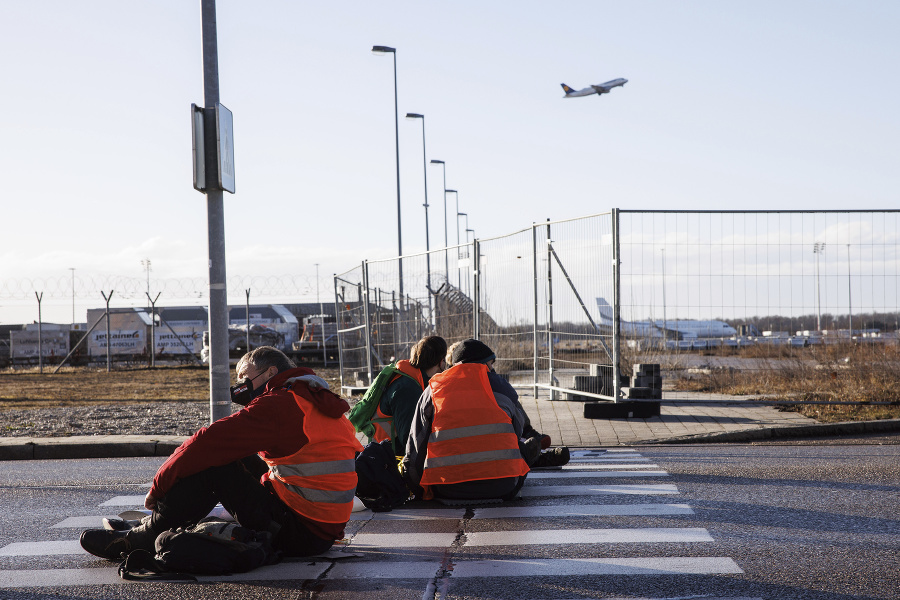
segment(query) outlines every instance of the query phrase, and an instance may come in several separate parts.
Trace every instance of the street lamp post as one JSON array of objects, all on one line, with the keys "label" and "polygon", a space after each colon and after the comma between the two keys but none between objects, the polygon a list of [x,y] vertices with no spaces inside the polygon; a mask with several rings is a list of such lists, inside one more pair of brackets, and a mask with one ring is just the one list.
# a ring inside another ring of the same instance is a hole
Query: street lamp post
[{"label": "street lamp post", "polygon": [[372,52],[379,55],[389,53],[393,55],[394,77],[395,121],[395,147],[396,169],[397,191],[397,216],[398,250],[398,263],[399,285],[399,294],[402,299],[403,295],[402,248],[402,236],[401,213],[400,190],[399,146],[398,106],[397,77],[396,49],[388,46],[376,46],[372,47]]},{"label": "street lamp post", "polygon": [[817,298],[816,302],[817,308],[817,330],[821,332],[821,302],[820,285],[819,262],[819,258],[825,249],[825,243],[815,242],[813,251],[816,256],[816,276]]},{"label": "street lamp post", "polygon": [[853,342],[852,325],[852,304],[851,273],[850,250],[850,244],[847,244],[848,268],[848,298],[849,326],[849,340],[851,344]]},{"label": "street lamp post", "polygon": [[[455,195],[456,213],[458,214],[459,210],[458,198],[458,194],[457,190],[447,189],[444,193],[452,193]],[[456,238],[457,250],[457,259],[459,259],[459,251],[458,247],[460,243],[459,231],[458,222],[458,215],[456,221],[457,221],[456,228],[457,234]],[[461,276],[459,273],[459,266],[457,263],[458,283],[458,287],[461,282]],[[448,272],[448,284],[449,282],[449,270]]]},{"label": "street lamp post", "polygon": [[421,120],[422,124],[423,144],[423,166],[424,188],[425,228],[426,238],[426,251],[427,287],[430,295],[431,285],[430,254],[430,241],[428,211],[429,207],[427,193],[427,163],[426,150],[425,127],[425,119],[424,115],[416,113],[407,113],[406,118],[410,120]]},{"label": "street lamp post", "polygon": [[445,270],[446,276],[449,280],[449,261],[446,249],[449,246],[448,239],[447,208],[447,194],[448,190],[446,188],[446,168],[444,160],[431,159],[431,164],[437,164],[441,165],[443,173],[443,197],[444,219],[445,247]]},{"label": "street lamp post", "polygon": [[75,321],[75,268],[68,268],[71,272],[72,290],[72,323],[74,327]]}]

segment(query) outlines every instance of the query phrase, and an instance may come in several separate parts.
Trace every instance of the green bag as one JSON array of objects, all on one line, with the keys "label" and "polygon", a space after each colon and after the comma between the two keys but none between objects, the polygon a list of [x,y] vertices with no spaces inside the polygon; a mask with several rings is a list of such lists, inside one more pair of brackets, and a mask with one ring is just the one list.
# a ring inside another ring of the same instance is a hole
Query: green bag
[{"label": "green bag", "polygon": [[[365,434],[369,440],[373,440],[375,432],[373,421],[385,421],[385,419],[373,419],[385,390],[397,374],[414,379],[396,367],[396,361],[383,368],[369,387],[361,399],[351,410],[348,416],[356,431]],[[382,426],[389,425],[385,428],[393,433],[391,424],[382,423]]]}]

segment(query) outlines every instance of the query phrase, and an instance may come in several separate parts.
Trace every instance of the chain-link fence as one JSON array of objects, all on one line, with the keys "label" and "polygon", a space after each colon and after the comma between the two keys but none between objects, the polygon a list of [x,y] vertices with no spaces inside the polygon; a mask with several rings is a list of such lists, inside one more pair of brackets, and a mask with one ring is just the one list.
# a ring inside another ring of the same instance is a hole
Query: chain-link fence
[{"label": "chain-link fence", "polygon": [[[484,340],[498,355],[496,368],[515,384],[564,398],[659,398],[677,400],[719,400],[750,395],[760,398],[886,401],[883,393],[873,393],[877,380],[893,381],[900,365],[897,340],[900,317],[900,211],[801,212],[797,211],[614,211],[582,218],[542,223],[510,234],[398,260],[370,261],[335,279],[342,320],[342,372],[353,387],[365,387],[379,367],[394,358],[405,358],[418,337],[436,332],[451,343],[471,336]],[[660,365],[640,374],[638,365]]]}]

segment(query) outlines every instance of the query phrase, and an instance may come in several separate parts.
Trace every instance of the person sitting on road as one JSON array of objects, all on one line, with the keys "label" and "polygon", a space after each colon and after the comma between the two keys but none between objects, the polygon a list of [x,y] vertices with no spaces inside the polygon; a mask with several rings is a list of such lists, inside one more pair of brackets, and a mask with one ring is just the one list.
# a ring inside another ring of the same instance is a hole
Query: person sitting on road
[{"label": "person sitting on road", "polygon": [[[447,342],[441,336],[428,336],[418,341],[410,352],[410,360],[399,360],[396,366],[407,376],[397,374],[384,391],[376,414],[382,425],[376,425],[376,441],[391,439],[395,455],[404,454],[418,400],[432,376],[444,370]],[[392,430],[390,434],[385,431],[385,424]]]},{"label": "person sitting on road", "polygon": [[529,469],[520,449],[525,414],[509,396],[493,388],[490,371],[484,359],[494,356],[489,347],[476,340],[466,340],[452,356],[454,365],[445,371],[433,376],[418,402],[401,467],[406,484],[417,496],[427,500],[435,497],[453,500],[501,499],[506,500],[515,498]]},{"label": "person sitting on road", "polygon": [[486,345],[477,340],[471,339],[456,343],[449,348],[446,361],[448,367],[461,362],[480,362],[486,364],[489,370],[489,380],[493,391],[509,398],[515,405],[523,421],[522,433],[520,443],[523,455],[530,468],[558,467],[567,464],[570,458],[569,448],[563,446],[550,448],[552,441],[551,437],[540,433],[534,429],[527,414],[518,399],[518,394],[508,381],[494,371],[496,356]]},{"label": "person sitting on road", "polygon": [[99,557],[115,560],[139,548],[153,552],[156,536],[165,531],[198,523],[219,503],[245,528],[272,533],[272,546],[286,556],[312,556],[328,550],[335,541],[342,538],[351,513],[357,481],[353,457],[362,449],[345,414],[349,404],[328,389],[328,384],[307,368],[298,368],[281,350],[263,345],[244,355],[235,366],[239,384],[231,388],[232,400],[244,408],[201,429],[179,447],[157,471],[144,506],[153,512],[136,527],[126,530],[91,529],[83,532],[80,539],[83,549]]}]

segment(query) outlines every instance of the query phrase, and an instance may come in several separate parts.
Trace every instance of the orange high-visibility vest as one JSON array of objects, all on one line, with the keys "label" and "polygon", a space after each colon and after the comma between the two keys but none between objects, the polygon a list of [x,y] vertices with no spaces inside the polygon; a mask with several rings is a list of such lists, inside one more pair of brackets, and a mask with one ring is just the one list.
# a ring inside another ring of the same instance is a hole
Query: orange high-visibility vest
[{"label": "orange high-visibility vest", "polygon": [[428,486],[469,481],[523,476],[530,470],[521,455],[516,434],[510,418],[497,404],[488,379],[488,368],[485,364],[463,363],[434,376],[429,381],[435,411],[428,443],[421,484],[425,491],[424,498],[432,498],[432,493]]},{"label": "orange high-visibility vest", "polygon": [[[374,441],[379,442],[387,440],[392,440],[395,432],[393,426],[393,417],[385,414],[381,411],[380,406],[376,407],[375,415],[371,421],[375,430]],[[406,360],[400,360],[395,365],[401,372],[413,378],[419,385],[422,390],[424,390],[424,382],[421,370],[411,365],[410,361]],[[403,375],[395,374],[388,383],[388,387]]]},{"label": "orange high-visibility vest", "polygon": [[357,482],[355,467],[355,454],[363,449],[355,436],[355,430],[347,418],[333,419],[320,412],[311,401],[291,389],[296,402],[304,414],[303,431],[309,441],[297,452],[289,456],[272,459],[264,459],[270,468],[264,477],[271,482],[278,497],[293,510],[301,515],[314,521],[330,523],[345,523],[350,519]]}]

